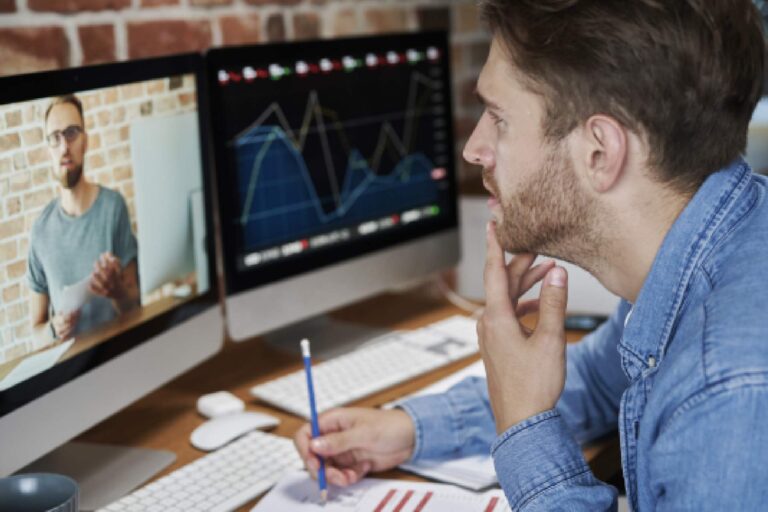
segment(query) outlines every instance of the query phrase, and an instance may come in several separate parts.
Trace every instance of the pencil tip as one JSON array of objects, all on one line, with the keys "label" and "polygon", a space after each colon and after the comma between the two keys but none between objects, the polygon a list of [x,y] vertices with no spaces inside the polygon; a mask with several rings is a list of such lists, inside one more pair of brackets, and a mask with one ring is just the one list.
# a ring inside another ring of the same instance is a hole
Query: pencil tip
[{"label": "pencil tip", "polygon": [[327,498],[328,494],[327,490],[323,490],[320,492],[321,502],[323,504],[325,504],[327,502]]}]

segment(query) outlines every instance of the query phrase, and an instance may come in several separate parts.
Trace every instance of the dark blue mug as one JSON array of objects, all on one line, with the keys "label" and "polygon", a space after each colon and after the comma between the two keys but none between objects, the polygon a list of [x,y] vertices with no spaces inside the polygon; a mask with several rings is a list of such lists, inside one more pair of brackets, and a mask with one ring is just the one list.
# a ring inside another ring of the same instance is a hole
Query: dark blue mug
[{"label": "dark blue mug", "polygon": [[70,478],[59,474],[43,473],[31,473],[12,476],[0,479],[0,510],[11,510],[15,512],[78,512],[79,498],[78,484]]}]

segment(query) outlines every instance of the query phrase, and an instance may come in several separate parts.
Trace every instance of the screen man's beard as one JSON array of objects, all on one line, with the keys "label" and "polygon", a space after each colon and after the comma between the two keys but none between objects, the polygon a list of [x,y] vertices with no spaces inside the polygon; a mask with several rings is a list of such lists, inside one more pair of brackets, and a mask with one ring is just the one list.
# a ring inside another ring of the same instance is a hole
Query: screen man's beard
[{"label": "screen man's beard", "polygon": [[79,182],[82,176],[82,165],[71,168],[58,176],[58,181],[61,186],[66,189],[71,189],[75,187]]}]

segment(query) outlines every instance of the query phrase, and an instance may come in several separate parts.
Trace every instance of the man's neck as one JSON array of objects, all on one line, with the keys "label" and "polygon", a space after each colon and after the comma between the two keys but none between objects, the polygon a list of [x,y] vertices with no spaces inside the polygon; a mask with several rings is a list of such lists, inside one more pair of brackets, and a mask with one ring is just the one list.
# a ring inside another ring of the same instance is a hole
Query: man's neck
[{"label": "man's neck", "polygon": [[87,182],[83,176],[76,186],[70,189],[61,188],[61,206],[65,213],[71,216],[78,217],[84,214],[92,205],[96,198],[98,190],[98,185]]},{"label": "man's neck", "polygon": [[615,208],[614,217],[615,221],[605,234],[611,239],[604,244],[599,261],[595,261],[586,266],[607,289],[631,303],[635,303],[667,234],[676,220],[691,198],[667,191],[656,196],[650,201],[638,198],[628,206]]}]

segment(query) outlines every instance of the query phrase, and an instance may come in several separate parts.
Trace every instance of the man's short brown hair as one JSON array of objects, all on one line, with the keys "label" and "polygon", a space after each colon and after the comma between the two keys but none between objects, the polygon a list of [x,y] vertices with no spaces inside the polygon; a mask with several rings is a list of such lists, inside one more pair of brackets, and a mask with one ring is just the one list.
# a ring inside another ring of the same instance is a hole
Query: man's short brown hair
[{"label": "man's short brown hair", "polygon": [[82,103],[78,97],[73,94],[68,94],[53,98],[47,107],[44,116],[44,124],[47,125],[47,120],[49,116],[50,112],[54,106],[64,104],[70,104],[76,107],[84,124],[83,109]]},{"label": "man's short brown hair", "polygon": [[681,191],[692,192],[712,173],[728,165],[745,151],[748,125],[762,89],[765,44],[759,12],[750,0],[480,0],[481,16],[505,47],[513,63],[521,72],[532,91],[543,97],[546,109],[543,131],[549,139],[561,139],[593,114],[607,114],[617,119],[628,128],[645,136],[650,148],[649,163],[660,180]]}]

